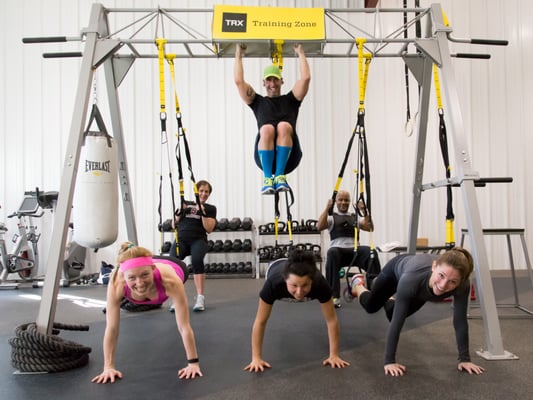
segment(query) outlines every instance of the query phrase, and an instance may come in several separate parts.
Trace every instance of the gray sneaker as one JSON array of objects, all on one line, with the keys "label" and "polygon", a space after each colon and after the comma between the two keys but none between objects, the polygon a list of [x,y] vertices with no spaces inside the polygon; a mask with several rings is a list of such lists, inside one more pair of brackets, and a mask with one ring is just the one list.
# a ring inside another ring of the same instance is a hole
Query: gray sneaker
[{"label": "gray sneaker", "polygon": [[339,298],[333,298],[334,306],[336,308],[341,308],[341,303]]},{"label": "gray sneaker", "polygon": [[197,312],[204,311],[205,309],[205,299],[204,295],[197,295],[195,304],[193,307],[193,311]]}]

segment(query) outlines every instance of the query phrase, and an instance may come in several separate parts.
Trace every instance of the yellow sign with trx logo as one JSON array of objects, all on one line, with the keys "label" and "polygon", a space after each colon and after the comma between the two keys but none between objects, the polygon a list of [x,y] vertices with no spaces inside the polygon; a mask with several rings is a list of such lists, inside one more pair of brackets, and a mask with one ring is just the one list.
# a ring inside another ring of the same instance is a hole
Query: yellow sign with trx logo
[{"label": "yellow sign with trx logo", "polygon": [[267,7],[254,7],[219,5],[214,5],[212,32],[213,39],[221,39],[248,40],[259,39],[308,40],[325,40],[325,32],[324,9],[320,8],[289,8]]}]

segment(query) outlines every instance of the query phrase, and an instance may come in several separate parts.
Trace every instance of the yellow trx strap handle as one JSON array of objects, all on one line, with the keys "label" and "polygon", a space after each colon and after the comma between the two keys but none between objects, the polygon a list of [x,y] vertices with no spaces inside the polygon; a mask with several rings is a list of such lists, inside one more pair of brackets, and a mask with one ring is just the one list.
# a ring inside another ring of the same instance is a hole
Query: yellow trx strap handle
[{"label": "yellow trx strap handle", "polygon": [[166,114],[165,85],[164,69],[165,49],[165,45],[167,42],[167,40],[163,38],[156,39],[156,43],[158,50],[159,72],[160,94],[160,118],[166,120]]},{"label": "yellow trx strap handle", "polygon": [[356,42],[358,50],[359,81],[359,112],[364,112],[364,104],[366,91],[366,87],[368,78],[368,72],[370,64],[372,57],[372,53],[363,53],[364,45],[366,39],[362,38],[358,38]]},{"label": "yellow trx strap handle", "polygon": [[433,70],[435,89],[438,110],[443,110],[441,94],[439,77],[438,73],[438,69],[437,65],[433,64]]},{"label": "yellow trx strap handle", "polygon": [[285,41],[278,39],[273,41],[276,46],[276,50],[272,55],[272,64],[276,66],[281,70],[283,70],[283,46],[284,42]]}]

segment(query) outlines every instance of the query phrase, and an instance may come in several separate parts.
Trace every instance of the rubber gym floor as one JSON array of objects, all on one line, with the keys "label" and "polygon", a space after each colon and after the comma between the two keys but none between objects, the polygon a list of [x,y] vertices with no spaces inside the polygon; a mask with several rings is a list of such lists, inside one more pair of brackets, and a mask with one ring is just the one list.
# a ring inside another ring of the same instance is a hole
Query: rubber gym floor
[{"label": "rubber gym floor", "polygon": [[[143,312],[122,311],[121,330],[116,358],[116,367],[123,372],[123,379],[114,384],[96,385],[90,379],[100,372],[103,364],[102,339],[105,326],[105,317],[102,311],[105,299],[105,285],[75,285],[59,290],[55,322],[88,325],[90,331],[61,331],[59,336],[91,348],[88,365],[63,372],[44,374],[20,374],[11,365],[11,348],[8,342],[17,326],[36,320],[41,290],[22,286],[15,290],[0,290],[0,398],[4,400],[49,398],[54,399],[198,399],[424,399],[436,397],[443,399],[527,399],[533,392],[533,318],[503,318],[509,314],[525,316],[519,309],[498,307],[504,349],[520,357],[516,360],[488,361],[476,355],[475,350],[487,349],[482,319],[470,319],[470,347],[473,361],[486,368],[485,374],[476,377],[456,371],[456,350],[451,318],[451,303],[427,304],[407,321],[399,343],[398,360],[407,366],[407,375],[395,378],[384,375],[382,362],[387,321],[383,312],[371,315],[365,313],[357,303],[345,303],[337,311],[341,329],[341,356],[352,364],[346,369],[332,369],[321,365],[328,352],[327,330],[317,301],[300,304],[276,302],[266,332],[262,355],[273,367],[260,375],[244,372],[243,368],[251,359],[250,336],[262,279],[209,279],[207,283],[206,312],[190,314],[204,377],[188,381],[177,379],[177,372],[185,363],[185,355],[173,316],[166,305],[160,309]],[[496,276],[493,280],[498,304],[514,304],[512,279]],[[517,279],[521,305],[533,310],[533,290],[526,274]],[[190,279],[186,284],[189,302],[193,301],[193,285]],[[479,313],[479,309],[471,307],[471,316]]]}]

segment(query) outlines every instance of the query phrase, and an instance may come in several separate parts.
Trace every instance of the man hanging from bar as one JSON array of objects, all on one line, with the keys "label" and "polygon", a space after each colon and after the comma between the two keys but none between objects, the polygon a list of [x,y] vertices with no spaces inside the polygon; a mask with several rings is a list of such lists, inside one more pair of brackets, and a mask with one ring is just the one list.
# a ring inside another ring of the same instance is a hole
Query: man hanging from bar
[{"label": "man hanging from bar", "polygon": [[234,69],[234,78],[239,94],[245,103],[252,109],[257,120],[259,130],[255,143],[254,157],[257,165],[262,169],[264,176],[262,194],[272,194],[289,190],[286,175],[296,168],[301,160],[302,154],[296,130],[296,124],[299,108],[308,91],[310,80],[310,69],[302,45],[297,43],[294,48],[299,60],[300,78],[294,85],[293,89],[286,94],[281,95],[281,87],[284,82],[282,77],[281,70],[277,65],[271,65],[266,67],[263,74],[263,85],[266,90],[266,96],[258,95],[251,85],[244,80],[244,75],[242,59],[245,49],[242,45],[237,45],[236,49]]}]

